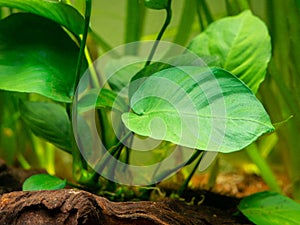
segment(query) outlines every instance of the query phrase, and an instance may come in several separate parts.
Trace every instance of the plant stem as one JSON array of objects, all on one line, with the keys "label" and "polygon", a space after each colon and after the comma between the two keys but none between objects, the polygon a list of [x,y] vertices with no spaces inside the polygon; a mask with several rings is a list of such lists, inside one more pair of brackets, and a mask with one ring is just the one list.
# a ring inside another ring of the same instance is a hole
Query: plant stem
[{"label": "plant stem", "polygon": [[169,171],[165,172],[158,177],[157,181],[160,181],[167,177],[171,174],[177,171],[182,168],[182,167],[187,166],[194,162],[201,153],[202,155],[203,151],[201,150],[195,150],[195,151],[191,157],[187,162],[182,163]]},{"label": "plant stem", "polygon": [[198,4],[201,5],[204,12],[206,18],[207,26],[214,21],[214,20],[211,13],[205,0],[197,0],[201,3]]},{"label": "plant stem", "polygon": [[265,160],[263,158],[260,154],[255,144],[256,143],[254,143],[247,147],[245,151],[246,151],[248,155],[255,164],[259,169],[263,178],[272,191],[277,191],[275,192],[281,193],[282,192],[280,186],[279,186],[275,177],[272,171]]},{"label": "plant stem", "polygon": [[125,134],[123,138],[115,145],[111,147],[108,151],[106,151],[102,158],[97,162],[95,167],[95,171],[93,175],[93,180],[96,181],[98,180],[99,176],[109,161],[110,157],[110,156],[114,156],[116,154],[123,148],[124,144],[123,145],[124,141],[133,133],[130,131],[129,132]]},{"label": "plant stem", "polygon": [[[127,0],[126,26],[125,43],[139,41],[141,36],[142,27],[144,20],[144,8],[142,4],[141,4],[139,0]],[[134,55],[138,53],[138,48],[133,48],[130,46],[125,46],[125,53]]]},{"label": "plant stem", "polygon": [[189,183],[200,163],[204,154],[203,155],[203,151],[197,150],[201,152],[201,153],[198,160],[197,161],[192,171],[179,189],[177,193],[178,193],[179,196],[181,196],[188,186]]},{"label": "plant stem", "polygon": [[167,16],[166,14],[166,19],[160,31],[152,48],[146,63],[145,64],[144,68],[150,65],[151,61],[158,46],[159,42],[161,39],[166,29],[170,23],[172,16],[171,4],[171,0],[168,0],[168,5],[166,9]]},{"label": "plant stem", "polygon": [[91,14],[92,4],[92,0],[86,0],[85,20],[84,29],[81,40],[79,53],[77,62],[76,73],[76,77],[74,89],[74,94],[77,86],[81,77],[81,73],[84,57],[85,53],[85,49],[89,27]]},{"label": "plant stem", "polygon": [[[86,0],[85,19],[84,29],[83,32],[82,37],[80,37],[81,41],[80,44],[80,48],[77,62],[75,82],[74,83],[74,100],[78,102],[78,94],[76,93],[76,89],[80,80],[82,71],[83,61],[85,57],[85,49],[87,37],[89,29],[90,17],[91,16],[92,0]],[[87,171],[88,167],[87,163],[86,162],[83,158],[79,150],[74,136],[72,136],[72,143],[73,149],[72,147],[73,165],[73,173],[75,180],[76,180],[80,183],[86,184],[90,184],[91,181],[89,172]],[[78,114],[76,106],[75,109],[71,112],[74,113],[69,115],[72,115],[73,119],[71,125],[72,131],[75,126],[76,130],[78,126],[77,124]],[[79,145],[83,144],[80,141],[80,137],[78,137]],[[68,110],[71,110],[71,106],[70,109]]]},{"label": "plant stem", "polygon": [[180,19],[180,23],[178,27],[178,29],[176,35],[173,42],[183,46],[187,44],[186,43],[189,37],[193,24],[196,12],[196,7],[197,9],[196,2],[194,1],[185,1]]},{"label": "plant stem", "polygon": [[198,22],[200,30],[200,31],[204,30],[205,27],[204,24],[200,8],[201,0],[197,0],[197,4],[196,9],[197,10]]}]

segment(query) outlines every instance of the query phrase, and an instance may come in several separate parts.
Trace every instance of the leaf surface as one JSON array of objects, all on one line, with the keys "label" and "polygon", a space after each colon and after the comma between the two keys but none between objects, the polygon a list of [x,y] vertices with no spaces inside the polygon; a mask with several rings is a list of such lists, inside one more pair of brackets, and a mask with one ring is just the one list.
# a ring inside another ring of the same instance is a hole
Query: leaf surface
[{"label": "leaf surface", "polygon": [[[66,102],[71,102],[73,96],[77,59],[79,50],[77,46],[60,26],[54,22],[36,15],[27,13],[18,13],[10,16],[0,21],[0,89],[8,91],[31,93],[37,93],[57,101]],[[83,70],[87,68],[86,62],[84,63]]]},{"label": "leaf surface", "polygon": [[294,225],[300,224],[300,204],[287,197],[277,193],[266,191],[267,192],[262,192],[251,195],[243,199],[240,203],[238,207],[243,214],[248,217],[249,220],[256,224],[271,225],[289,225],[293,224]]},{"label": "leaf surface", "polygon": [[166,69],[156,73],[146,79],[132,96],[130,104],[132,112],[122,114],[122,119],[127,128],[136,133],[143,136],[148,136],[156,139],[169,141],[179,145],[203,150],[224,152],[226,153],[239,150],[250,144],[261,135],[274,129],[271,123],[268,115],[262,105],[248,87],[237,78],[225,70],[214,68],[212,70],[202,67],[185,66]]},{"label": "leaf surface", "polygon": [[78,36],[83,33],[84,23],[84,18],[76,9],[71,6],[60,1],[52,0],[0,0],[0,7],[8,7],[17,9],[28,12],[45,17],[56,22],[61,25],[65,27],[70,31]]},{"label": "leaf surface", "polygon": [[217,56],[221,62],[221,67],[229,71],[245,82],[251,89],[256,94],[260,84],[264,79],[266,73],[266,69],[271,56],[271,46],[270,37],[266,26],[259,18],[255,16],[248,10],[236,16],[224,18],[213,23],[203,32],[195,38],[194,38],[188,48],[200,56]]},{"label": "leaf surface", "polygon": [[72,149],[71,129],[71,125],[67,114],[65,109],[61,106],[57,104],[48,102],[20,102],[20,109],[21,117],[34,134],[50,142],[59,148],[68,152],[71,153]]},{"label": "leaf surface", "polygon": [[23,184],[22,190],[25,191],[31,191],[50,190],[56,190],[63,189],[66,185],[66,180],[63,180],[57,177],[46,174],[38,174],[34,175],[25,180],[25,181]]}]

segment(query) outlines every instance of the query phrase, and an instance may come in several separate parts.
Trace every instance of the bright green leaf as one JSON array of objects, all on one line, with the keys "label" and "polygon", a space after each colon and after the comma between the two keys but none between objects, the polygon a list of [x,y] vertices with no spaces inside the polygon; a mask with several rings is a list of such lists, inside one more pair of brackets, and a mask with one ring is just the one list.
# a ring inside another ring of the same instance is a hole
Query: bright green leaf
[{"label": "bright green leaf", "polygon": [[251,195],[243,199],[240,203],[238,207],[243,214],[250,220],[255,224],[270,225],[295,225],[300,224],[300,204],[294,201],[287,197],[277,193],[266,191],[267,192],[262,192]]},{"label": "bright green leaf", "polygon": [[71,153],[72,148],[71,131],[71,125],[67,114],[65,109],[61,106],[57,104],[48,102],[20,102],[20,107],[21,117],[34,134],[50,142],[55,145],[61,149]]},{"label": "bright green leaf", "polygon": [[261,135],[274,129],[271,123],[268,115],[262,105],[251,91],[245,84],[225,70],[215,68],[211,70],[203,67],[174,67],[157,72],[148,78],[133,95],[130,103],[132,112],[122,114],[122,119],[127,128],[136,133],[143,136],[148,136],[156,139],[169,141],[184,146],[203,150],[224,152],[226,153],[239,150],[250,144]]},{"label": "bright green leaf", "polygon": [[184,52],[186,53],[182,54],[168,58],[162,60],[162,62],[154,62],[146,67],[143,68],[134,75],[131,79],[129,89],[129,99],[132,99],[131,98],[134,93],[144,81],[145,79],[155,73],[168,68],[179,66],[208,66],[212,65],[215,66],[219,65],[217,60],[216,57],[208,56],[204,57],[200,57],[190,52]]},{"label": "bright green leaf", "polygon": [[81,97],[77,104],[77,108],[78,107],[80,112],[87,111],[96,108],[106,108],[112,110],[116,110],[120,112],[124,112],[128,110],[128,107],[124,99],[116,94],[116,93],[108,89],[101,89],[101,91],[93,89],[88,92],[88,93]]},{"label": "bright green leaf", "polygon": [[66,184],[66,180],[63,180],[57,177],[46,174],[36,174],[38,175],[34,175],[25,180],[25,181],[23,184],[22,190],[25,191],[31,191],[50,190],[57,190],[65,188]]},{"label": "bright green leaf", "polygon": [[[17,9],[35,14],[45,17],[56,22],[65,27],[70,31],[78,36],[83,32],[84,23],[84,19],[81,15],[76,9],[71,6],[66,4],[61,1],[51,0],[0,0],[0,7],[8,7]],[[26,28],[26,22],[22,25]]]},{"label": "bright green leaf", "polygon": [[[57,101],[67,102],[71,102],[74,90],[74,85],[77,59],[79,50],[77,46],[60,26],[54,22],[36,15],[27,13],[18,13],[10,16],[0,21],[0,89],[10,91],[30,93],[37,93],[53,99]],[[84,69],[87,67],[85,63]]]},{"label": "bright green leaf", "polygon": [[218,56],[221,63],[221,67],[229,71],[245,82],[250,87],[254,93],[256,93],[260,84],[264,79],[266,72],[267,65],[271,56],[271,46],[270,37],[266,25],[258,18],[255,16],[248,10],[237,16],[224,18],[213,23],[202,33],[192,40],[189,49],[201,56],[211,55],[212,56]]},{"label": "bright green leaf", "polygon": [[165,9],[167,8],[169,3],[168,2],[170,1],[166,0],[145,0],[145,2],[144,2],[146,7],[153,9],[158,9],[156,10]]}]

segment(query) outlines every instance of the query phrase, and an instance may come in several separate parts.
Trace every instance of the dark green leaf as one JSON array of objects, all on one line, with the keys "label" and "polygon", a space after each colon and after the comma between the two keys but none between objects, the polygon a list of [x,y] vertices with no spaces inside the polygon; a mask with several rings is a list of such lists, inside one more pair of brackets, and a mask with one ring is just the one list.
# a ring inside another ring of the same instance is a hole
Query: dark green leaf
[{"label": "dark green leaf", "polygon": [[250,144],[261,135],[274,129],[271,123],[268,115],[262,105],[251,91],[245,84],[225,70],[215,68],[211,70],[203,67],[176,67],[163,70],[154,74],[147,79],[142,84],[133,95],[130,103],[132,112],[122,114],[122,119],[128,129],[140,135],[168,141],[188,147],[211,151],[216,151],[228,153],[239,150]]},{"label": "dark green leaf", "polygon": [[240,203],[238,207],[241,212],[246,216],[247,216],[249,220],[256,224],[269,225],[295,225],[300,224],[300,204],[287,197],[277,193],[267,191],[265,192],[257,193],[249,196],[243,199]]},{"label": "dark green leaf", "polygon": [[[78,11],[71,6],[66,4],[61,1],[51,0],[0,0],[0,7],[8,7],[13,8],[32,13],[45,17],[56,22],[61,25],[65,27],[70,31],[78,36],[83,33],[84,19]],[[24,22],[24,27],[27,27]]]},{"label": "dark green leaf", "polygon": [[158,9],[156,10],[165,9],[168,7],[168,2],[170,1],[166,0],[145,0],[145,6],[152,9]]},{"label": "dark green leaf", "polygon": [[68,116],[65,109],[60,105],[48,102],[20,102],[20,109],[21,117],[29,128],[33,131],[34,134],[52,143],[61,149],[70,152],[72,151],[71,126]]},{"label": "dark green leaf", "polygon": [[267,65],[271,56],[271,46],[270,37],[266,25],[258,18],[255,16],[248,10],[237,16],[224,18],[213,23],[203,32],[200,35],[193,39],[189,47],[190,50],[201,56],[218,56],[221,63],[221,67],[229,71],[245,82],[250,87],[254,93],[256,93],[260,84],[264,79],[266,72]]},{"label": "dark green leaf", "polygon": [[[54,22],[36,15],[27,13],[19,13],[10,16],[0,21],[0,89],[10,91],[33,93],[37,93],[53,99],[57,101],[67,102],[71,102],[73,94],[77,59],[79,50],[77,46],[60,26]],[[85,62],[84,69],[87,67]]]},{"label": "dark green leaf", "polygon": [[31,191],[50,190],[57,190],[65,188],[66,184],[66,180],[63,180],[57,177],[46,174],[36,174],[38,175],[34,175],[25,180],[25,181],[23,184],[22,190],[25,191]]}]

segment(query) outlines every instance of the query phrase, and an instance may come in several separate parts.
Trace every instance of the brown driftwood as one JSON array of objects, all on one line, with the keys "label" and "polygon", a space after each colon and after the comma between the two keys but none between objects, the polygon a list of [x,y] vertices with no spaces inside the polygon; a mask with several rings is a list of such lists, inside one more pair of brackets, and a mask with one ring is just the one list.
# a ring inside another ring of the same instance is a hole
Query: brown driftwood
[{"label": "brown driftwood", "polygon": [[173,225],[186,224],[243,224],[236,222],[236,218],[227,212],[206,206],[189,206],[182,202],[169,199],[156,202],[147,201],[135,202],[112,202],[106,199],[84,191],[69,189],[64,190],[50,191],[22,192],[13,192],[0,196],[0,224],[3,225],[32,225],[39,224],[56,225],[65,224],[69,225],[78,224],[85,224],[89,225],[98,224],[126,224],[130,225],[139,224],[169,224]]},{"label": "brown driftwood", "polygon": [[0,195],[6,193],[14,191],[18,191],[22,190],[22,185],[25,180],[26,179],[31,176],[38,173],[46,173],[46,171],[44,170],[39,169],[25,170],[20,168],[16,168],[7,166],[4,160],[0,159]]}]

